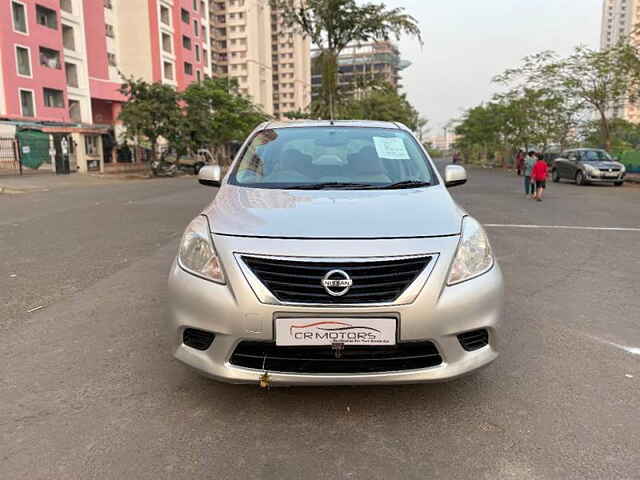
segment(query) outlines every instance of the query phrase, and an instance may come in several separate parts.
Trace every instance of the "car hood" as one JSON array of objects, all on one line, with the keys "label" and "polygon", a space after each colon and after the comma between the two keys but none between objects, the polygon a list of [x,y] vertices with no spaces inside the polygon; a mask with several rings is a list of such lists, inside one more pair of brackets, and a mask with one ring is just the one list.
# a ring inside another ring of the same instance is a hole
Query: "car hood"
[{"label": "car hood", "polygon": [[209,217],[212,230],[215,234],[260,237],[291,238],[386,238],[442,236],[460,234],[463,212],[452,199],[448,192],[442,185],[425,188],[396,190],[322,190],[318,191],[261,189],[239,187],[227,184],[222,187],[214,200],[203,213]]},{"label": "car hood", "polygon": [[612,161],[597,161],[595,162],[582,162],[586,165],[590,165],[594,167],[599,169],[601,168],[605,169],[614,168],[621,168],[622,164],[618,162]]}]

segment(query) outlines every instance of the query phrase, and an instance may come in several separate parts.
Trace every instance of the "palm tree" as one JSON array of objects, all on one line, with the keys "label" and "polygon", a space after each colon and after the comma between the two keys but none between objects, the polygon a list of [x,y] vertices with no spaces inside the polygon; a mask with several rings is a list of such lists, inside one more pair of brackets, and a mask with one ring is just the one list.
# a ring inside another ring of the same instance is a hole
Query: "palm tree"
[{"label": "palm tree", "polygon": [[385,4],[372,4],[358,5],[355,0],[271,0],[272,7],[280,11],[287,23],[309,38],[321,51],[320,59],[322,66],[322,79],[321,98],[317,105],[315,115],[334,117],[338,100],[338,56],[352,42],[369,42],[379,40],[388,40],[392,35],[399,39],[402,33],[416,37],[422,43],[420,30],[415,18],[405,13],[403,8],[387,9]]}]

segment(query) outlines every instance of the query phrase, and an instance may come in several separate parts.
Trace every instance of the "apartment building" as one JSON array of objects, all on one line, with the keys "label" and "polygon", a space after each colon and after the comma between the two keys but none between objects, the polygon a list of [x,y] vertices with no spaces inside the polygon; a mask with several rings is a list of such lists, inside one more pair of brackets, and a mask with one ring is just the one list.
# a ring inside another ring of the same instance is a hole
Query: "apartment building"
[{"label": "apartment building", "polygon": [[[601,35],[600,44],[602,50],[607,49],[617,44],[621,41],[626,41],[631,42],[635,45],[640,45],[640,36],[635,32],[638,25],[640,25],[640,0],[603,0]],[[614,116],[622,118],[635,123],[640,123],[640,111],[637,105],[628,104],[613,109]]]},{"label": "apartment building", "polygon": [[[411,63],[402,59],[398,47],[390,41],[379,41],[363,44],[359,43],[350,45],[342,51],[338,59],[338,85],[355,93],[360,90],[360,86],[369,81],[385,82],[397,89],[402,88],[400,72],[409,67]],[[317,60],[320,54],[320,50],[314,50],[311,57],[315,60],[312,69],[312,94],[314,99],[319,93],[322,82],[322,70]]]},{"label": "apartment building", "polygon": [[310,102],[310,40],[302,37],[287,26],[279,12],[271,8],[269,0],[212,0],[210,10],[211,32],[212,72],[214,76],[236,79],[240,93],[250,98],[268,114],[280,117],[285,113],[291,111],[306,110]]},{"label": "apartment building", "polygon": [[123,75],[166,83],[180,89],[211,74],[209,47],[209,0],[1,0],[0,5],[0,84],[0,121],[6,126],[17,125],[38,128],[53,135],[68,135],[68,141],[79,148],[72,153],[80,171],[96,168],[97,163],[112,160],[110,150],[106,148],[118,134],[117,118],[125,99],[119,92]]},{"label": "apartment building", "polygon": [[0,18],[9,19],[0,23],[0,51],[2,67],[0,77],[0,116],[5,118],[54,122],[71,122],[89,124],[111,124],[115,122],[123,98],[118,91],[121,83],[121,74],[171,84],[180,89],[210,73],[209,50],[209,16],[208,0],[8,0],[0,3]]}]

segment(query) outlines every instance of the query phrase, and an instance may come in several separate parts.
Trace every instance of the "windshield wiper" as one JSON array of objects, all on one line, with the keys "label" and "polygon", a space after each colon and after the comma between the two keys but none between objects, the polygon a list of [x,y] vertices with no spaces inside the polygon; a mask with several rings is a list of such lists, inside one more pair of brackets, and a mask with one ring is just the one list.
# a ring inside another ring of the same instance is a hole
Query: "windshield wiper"
[{"label": "windshield wiper", "polygon": [[418,188],[432,185],[431,182],[411,180],[407,180],[391,184],[374,187],[376,189],[399,189]]},{"label": "windshield wiper", "polygon": [[351,188],[358,189],[368,188],[372,187],[372,185],[360,183],[336,182],[324,182],[326,183],[310,184],[305,184],[289,186],[285,187],[285,189],[304,190],[319,190],[335,188],[342,188],[347,189]]}]

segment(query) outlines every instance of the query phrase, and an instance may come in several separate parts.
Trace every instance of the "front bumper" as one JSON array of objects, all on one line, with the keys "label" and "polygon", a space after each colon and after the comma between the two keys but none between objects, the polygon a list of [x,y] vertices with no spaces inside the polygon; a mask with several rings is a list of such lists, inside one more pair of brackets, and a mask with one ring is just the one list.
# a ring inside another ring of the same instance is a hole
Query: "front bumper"
[{"label": "front bumper", "polygon": [[[435,344],[442,358],[442,364],[430,368],[379,373],[304,374],[268,371],[271,385],[334,385],[419,383],[451,380],[481,368],[497,358],[497,328],[501,317],[503,297],[503,278],[498,264],[481,277],[450,287],[443,287],[459,237],[424,239],[344,241],[336,240],[280,240],[213,237],[225,269],[228,285],[221,285],[206,281],[185,272],[174,261],[169,278],[170,306],[170,323],[175,357],[209,377],[232,383],[258,383],[265,371],[232,365],[230,359],[237,345],[243,340],[274,342],[274,318],[284,315],[336,318],[365,316],[398,318],[398,342],[430,341]],[[275,305],[261,303],[244,276],[234,256],[236,252],[275,255],[308,256],[309,250],[322,257],[350,256],[367,257],[392,252],[402,255],[411,255],[438,252],[439,258],[416,300],[412,304],[363,307],[336,306],[322,307]],[[207,350],[198,350],[184,344],[181,335],[187,327],[215,333],[216,338]],[[489,344],[475,351],[465,351],[456,335],[478,329],[486,329],[489,333]]]},{"label": "front bumper", "polygon": [[587,176],[587,181],[591,183],[614,183],[623,182],[624,180],[625,174],[622,174],[615,177],[594,176],[588,175]]}]

